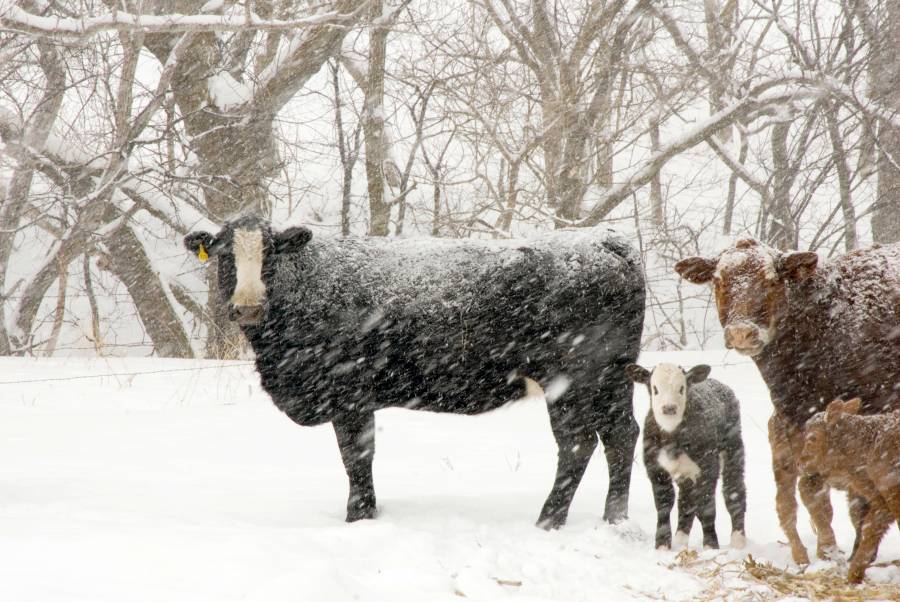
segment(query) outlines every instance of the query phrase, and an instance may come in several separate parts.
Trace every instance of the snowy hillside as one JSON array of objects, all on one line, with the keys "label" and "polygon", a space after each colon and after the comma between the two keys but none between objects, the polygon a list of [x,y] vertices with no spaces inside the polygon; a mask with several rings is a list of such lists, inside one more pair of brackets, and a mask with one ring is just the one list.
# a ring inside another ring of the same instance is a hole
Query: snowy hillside
[{"label": "snowy hillside", "polygon": [[[350,525],[343,522],[346,482],[331,427],[299,428],[278,412],[259,389],[253,368],[243,363],[142,359],[90,360],[0,359],[0,600],[7,601],[327,601],[453,601],[460,600],[599,601],[635,599],[685,600],[722,595],[734,600],[779,598],[774,589],[741,571],[746,552],[759,561],[792,568],[776,517],[766,424],[772,406],[754,365],[732,354],[698,353],[644,354],[645,365],[664,360],[690,365],[702,361],[715,365],[712,376],[734,387],[742,403],[744,434],[748,457],[748,549],[701,552],[695,563],[651,548],[656,514],[643,466],[637,458],[631,487],[630,522],[612,528],[600,520],[607,480],[605,460],[599,450],[576,497],[567,527],[547,533],[532,526],[553,479],[556,452],[544,406],[531,400],[477,418],[389,409],[377,415],[376,487],[381,513],[378,519]],[[882,543],[878,564],[866,573],[883,591],[900,598],[900,536],[895,528]],[[848,552],[853,537],[842,494],[833,494],[839,545]],[[731,529],[719,499],[719,537],[726,544]],[[810,550],[814,543],[807,517],[801,509],[800,531]],[[640,390],[635,410],[641,423],[648,403]],[[695,525],[690,546],[699,548],[699,527]],[[816,563],[811,569],[835,569],[832,563]]]}]

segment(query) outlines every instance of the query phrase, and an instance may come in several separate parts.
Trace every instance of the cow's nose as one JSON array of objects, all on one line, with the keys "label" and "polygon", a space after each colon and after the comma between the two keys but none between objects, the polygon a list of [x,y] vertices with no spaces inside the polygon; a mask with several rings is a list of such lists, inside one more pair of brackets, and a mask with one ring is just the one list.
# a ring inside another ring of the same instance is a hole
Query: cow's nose
[{"label": "cow's nose", "polygon": [[662,407],[662,414],[667,415],[673,416],[677,414],[677,405],[673,404],[667,404]]},{"label": "cow's nose", "polygon": [[760,342],[758,329],[754,326],[750,325],[730,325],[725,328],[724,332],[726,348],[731,349],[749,349],[759,346]]},{"label": "cow's nose", "polygon": [[259,323],[262,316],[262,305],[231,305],[229,313],[229,318],[241,325],[253,325]]}]

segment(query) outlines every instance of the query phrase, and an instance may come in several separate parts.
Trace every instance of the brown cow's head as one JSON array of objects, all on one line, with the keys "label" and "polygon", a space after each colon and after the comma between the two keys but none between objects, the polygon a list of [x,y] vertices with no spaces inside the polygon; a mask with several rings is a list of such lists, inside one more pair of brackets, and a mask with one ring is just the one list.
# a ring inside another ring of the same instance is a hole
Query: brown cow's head
[{"label": "brown cow's head", "polygon": [[752,240],[741,240],[732,247],[724,250],[717,258],[690,257],[677,263],[675,269],[682,277],[696,284],[710,284],[713,288],[720,320],[724,330],[726,347],[748,356],[758,355],[775,336],[778,326],[786,308],[786,287],[789,282],[804,280],[815,271],[818,258],[815,253],[805,252],[783,253]]}]

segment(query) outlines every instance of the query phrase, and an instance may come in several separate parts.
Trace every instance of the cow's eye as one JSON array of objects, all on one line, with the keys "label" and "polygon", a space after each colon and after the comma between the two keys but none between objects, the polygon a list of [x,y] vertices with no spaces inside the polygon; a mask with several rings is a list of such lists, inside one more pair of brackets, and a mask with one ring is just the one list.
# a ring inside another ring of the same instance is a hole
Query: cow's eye
[{"label": "cow's eye", "polygon": [[656,386],[653,386],[653,394],[658,396],[659,392]]},{"label": "cow's eye", "polygon": [[680,389],[679,393],[682,394],[684,394],[684,386],[681,386]]}]

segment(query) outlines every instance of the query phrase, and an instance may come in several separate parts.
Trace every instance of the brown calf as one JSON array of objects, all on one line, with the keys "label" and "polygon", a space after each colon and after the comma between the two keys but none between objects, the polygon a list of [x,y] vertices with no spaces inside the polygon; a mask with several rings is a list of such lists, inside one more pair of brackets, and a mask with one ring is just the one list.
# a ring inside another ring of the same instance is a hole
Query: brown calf
[{"label": "brown calf", "polygon": [[[693,257],[680,261],[674,269],[692,283],[712,285],[727,347],[752,358],[768,386],[775,411],[769,426],[780,523],[790,543],[794,562],[807,563],[809,559],[796,529],[796,487],[813,518],[818,538],[818,555],[826,558],[835,547],[827,482],[819,475],[802,475],[798,464],[806,420],[824,408],[829,400],[862,396],[861,414],[878,414],[900,408],[900,386],[896,383],[900,368],[900,244],[855,251],[823,264],[814,252],[783,253],[752,240],[742,240],[713,258]],[[866,505],[862,499],[853,516],[859,542],[860,524]]]},{"label": "brown calf", "polygon": [[863,521],[861,539],[850,560],[849,581],[857,583],[862,580],[865,569],[875,558],[881,539],[894,521],[900,521],[900,411],[875,416],[858,416],[861,400],[857,398],[848,402],[837,400],[830,403],[824,413],[819,413],[807,422],[801,461],[804,469],[809,472],[824,475],[832,486],[852,491],[865,498],[869,505],[869,510]]}]

